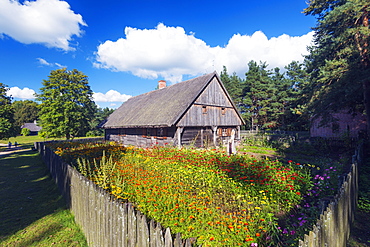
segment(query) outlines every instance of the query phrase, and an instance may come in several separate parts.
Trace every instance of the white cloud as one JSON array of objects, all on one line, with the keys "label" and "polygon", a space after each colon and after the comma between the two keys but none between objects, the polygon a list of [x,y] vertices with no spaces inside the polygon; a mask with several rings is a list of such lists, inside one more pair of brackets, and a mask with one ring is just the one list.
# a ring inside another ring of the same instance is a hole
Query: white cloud
[{"label": "white cloud", "polygon": [[18,87],[11,87],[7,92],[7,96],[10,96],[14,98],[19,98],[24,100],[27,99],[35,99],[35,95],[34,97],[35,91],[32,89],[30,89],[26,87],[22,89],[21,89]]},{"label": "white cloud", "polygon": [[130,27],[125,28],[125,38],[121,38],[116,41],[107,41],[98,46],[96,54],[96,61],[94,66],[112,70],[130,72],[138,77],[155,79],[161,76],[172,82],[176,82],[181,81],[183,75],[197,75],[215,71],[221,71],[224,64],[230,72],[237,72],[241,77],[248,70],[247,63],[251,60],[266,62],[270,65],[269,68],[279,67],[282,68],[294,60],[299,61],[303,60],[302,54],[308,54],[306,47],[311,44],[313,37],[313,31],[303,36],[292,37],[286,34],[268,39],[264,33],[259,31],[250,36],[237,34],[230,38],[228,44],[224,47],[211,47],[202,40],[195,37],[191,31],[188,35],[182,27],[168,27],[161,23],[154,29],[144,29],[142,30]]},{"label": "white cloud", "polygon": [[70,9],[70,5],[65,1],[57,0],[47,0],[25,1],[21,3],[17,0],[0,0],[0,39],[3,33],[24,44],[39,43],[46,45],[48,47],[52,47],[59,48],[66,51],[75,50],[70,44],[73,35],[80,37],[82,33],[79,26],[86,26],[86,24],[83,20],[81,15],[75,13]]},{"label": "white cloud", "polygon": [[50,63],[44,59],[42,58],[37,58],[38,61],[40,65],[44,66],[55,67],[64,68],[67,66],[64,66],[58,63]]},{"label": "white cloud", "polygon": [[41,65],[52,66],[52,64],[51,64],[44,59],[42,58],[37,58],[37,59]]},{"label": "white cloud", "polygon": [[114,90],[110,90],[104,94],[99,92],[97,93],[94,92],[93,97],[94,101],[97,102],[121,102],[121,103],[126,101],[132,96],[124,94],[120,94],[120,93]]},{"label": "white cloud", "polygon": [[135,75],[141,77],[154,79],[161,76],[172,82],[180,81],[183,74],[194,75],[199,74],[199,69],[204,68],[205,64],[212,65],[212,60],[208,61],[210,47],[202,40],[195,38],[193,34],[188,35],[182,27],[167,27],[160,23],[155,29],[147,30],[148,29],[141,30],[129,27],[125,28],[126,39],[121,38],[116,41],[107,41],[98,47],[97,56],[97,62],[94,66],[120,71],[130,71]]},{"label": "white cloud", "polygon": [[214,50],[215,60],[215,66],[218,71],[221,71],[223,65],[225,65],[229,72],[235,72],[239,75],[243,75],[247,70],[247,65],[249,61],[253,60],[257,62],[267,62],[270,69],[273,68],[278,67],[282,69],[292,61],[303,61],[303,55],[308,55],[307,46],[312,45],[314,31],[301,36],[294,37],[284,34],[278,37],[273,37],[270,39],[261,31],[256,31],[252,36],[235,34],[224,48]]}]

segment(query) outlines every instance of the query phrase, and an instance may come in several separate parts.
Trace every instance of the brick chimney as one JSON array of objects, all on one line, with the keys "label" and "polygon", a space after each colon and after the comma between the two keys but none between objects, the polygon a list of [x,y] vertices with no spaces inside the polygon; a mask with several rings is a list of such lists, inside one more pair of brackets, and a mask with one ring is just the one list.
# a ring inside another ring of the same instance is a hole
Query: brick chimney
[{"label": "brick chimney", "polygon": [[166,81],[165,80],[161,80],[159,81],[158,82],[158,89],[161,89],[166,87]]}]

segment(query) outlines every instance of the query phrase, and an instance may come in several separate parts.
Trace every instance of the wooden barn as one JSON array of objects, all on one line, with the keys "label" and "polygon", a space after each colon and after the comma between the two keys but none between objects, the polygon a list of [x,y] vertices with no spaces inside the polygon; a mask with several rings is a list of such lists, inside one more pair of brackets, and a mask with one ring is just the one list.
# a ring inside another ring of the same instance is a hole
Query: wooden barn
[{"label": "wooden barn", "polygon": [[119,142],[128,145],[142,146],[161,145],[189,146],[204,147],[227,145],[240,141],[240,126],[244,124],[243,120],[222,83],[220,78],[216,72],[202,76],[166,87],[166,81],[159,81],[158,89],[129,99],[110,115],[102,126],[105,130],[105,139]]}]

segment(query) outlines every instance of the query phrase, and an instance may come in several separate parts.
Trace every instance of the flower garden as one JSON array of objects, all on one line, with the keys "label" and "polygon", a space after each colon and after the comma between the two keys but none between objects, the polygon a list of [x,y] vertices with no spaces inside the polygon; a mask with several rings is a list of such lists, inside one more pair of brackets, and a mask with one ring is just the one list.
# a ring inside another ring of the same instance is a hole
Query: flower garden
[{"label": "flower garden", "polygon": [[173,233],[181,233],[183,238],[197,237],[197,244],[205,246],[296,246],[298,238],[307,231],[316,219],[319,212],[317,198],[334,195],[337,185],[337,169],[329,164],[321,168],[313,165],[303,165],[292,161],[282,162],[275,160],[261,159],[241,154],[229,156],[223,152],[215,150],[180,149],[172,147],[161,147],[143,148],[125,147],[112,143],[51,142],[48,146],[67,162],[73,165],[86,177],[119,199],[133,202],[139,210],[151,218],[170,228]]}]

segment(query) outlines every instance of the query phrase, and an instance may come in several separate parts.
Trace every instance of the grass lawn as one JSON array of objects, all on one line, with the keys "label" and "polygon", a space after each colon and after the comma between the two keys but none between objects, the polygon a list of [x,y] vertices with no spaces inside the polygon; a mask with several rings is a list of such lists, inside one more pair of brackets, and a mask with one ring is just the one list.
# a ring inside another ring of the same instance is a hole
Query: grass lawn
[{"label": "grass lawn", "polygon": [[[39,137],[19,137],[10,139],[11,142],[17,141],[21,146],[17,149],[12,149],[13,152],[0,154],[0,246],[50,246],[54,245],[59,246],[87,246],[86,240],[83,234],[74,221],[74,217],[66,207],[64,199],[61,196],[55,184],[37,152],[31,150],[34,141],[43,141]],[[1,147],[0,152],[7,151],[7,147]],[[0,143],[7,143],[7,140]]]}]

